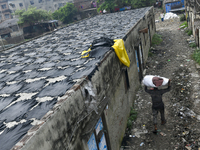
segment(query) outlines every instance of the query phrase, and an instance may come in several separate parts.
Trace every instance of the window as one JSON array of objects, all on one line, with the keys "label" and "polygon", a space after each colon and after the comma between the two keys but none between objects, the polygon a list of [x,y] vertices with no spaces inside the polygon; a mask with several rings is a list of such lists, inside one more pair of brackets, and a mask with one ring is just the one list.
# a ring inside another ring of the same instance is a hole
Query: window
[{"label": "window", "polygon": [[6,7],[7,9],[6,4],[5,4],[1,5],[2,10],[3,9],[6,9]]},{"label": "window", "polygon": [[133,48],[135,48],[135,54],[137,67],[138,69],[139,77],[140,83],[142,81],[143,77],[144,64],[143,61],[143,56],[142,43],[140,42],[141,43],[137,46]]},{"label": "window", "polygon": [[6,39],[11,37],[10,33],[6,34],[1,35],[1,37],[2,39]]},{"label": "window", "polygon": [[23,7],[23,3],[19,3],[19,6],[22,7]]},{"label": "window", "polygon": [[2,16],[0,14],[0,22],[2,20]]},{"label": "window", "polygon": [[38,0],[38,3],[42,3],[42,0]]},{"label": "window", "polygon": [[126,68],[124,71],[124,79],[125,93],[126,93],[130,87],[129,81],[128,72]]},{"label": "window", "polygon": [[33,5],[34,5],[34,1],[30,1],[30,4]]},{"label": "window", "polygon": [[61,7],[62,7],[62,3],[58,3],[58,6]]},{"label": "window", "polygon": [[13,5],[10,7],[15,8],[15,4],[11,4]]},{"label": "window", "polygon": [[97,150],[98,148],[98,150],[102,149],[100,150],[104,149],[109,150],[110,148],[109,144],[107,143],[110,143],[108,139],[108,133],[106,132],[107,130],[106,126],[103,124],[105,124],[104,121],[103,122],[101,118],[99,118],[99,120],[96,125],[94,131],[90,137],[87,143],[90,150]]},{"label": "window", "polygon": [[4,15],[6,19],[9,19],[10,17],[10,15],[8,14],[6,14]]}]

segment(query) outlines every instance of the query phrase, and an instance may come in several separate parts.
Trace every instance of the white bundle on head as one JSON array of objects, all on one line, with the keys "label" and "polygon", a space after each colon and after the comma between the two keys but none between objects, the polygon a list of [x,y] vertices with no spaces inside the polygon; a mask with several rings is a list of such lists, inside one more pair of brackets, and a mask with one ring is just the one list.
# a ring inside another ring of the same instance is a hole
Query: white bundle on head
[{"label": "white bundle on head", "polygon": [[158,77],[163,79],[162,86],[166,85],[169,81],[169,79],[167,78],[154,75],[146,75],[143,79],[142,81],[144,85],[145,85],[149,87],[158,87],[153,84],[153,79],[154,77]]}]

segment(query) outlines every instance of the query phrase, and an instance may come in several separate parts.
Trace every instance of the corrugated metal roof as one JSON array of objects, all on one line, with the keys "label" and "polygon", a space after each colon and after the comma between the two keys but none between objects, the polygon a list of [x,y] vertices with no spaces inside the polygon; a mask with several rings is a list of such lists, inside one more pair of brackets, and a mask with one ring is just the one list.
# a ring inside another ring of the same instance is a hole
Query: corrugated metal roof
[{"label": "corrugated metal roof", "polygon": [[11,33],[13,31],[9,28],[5,28],[0,30],[0,35]]},{"label": "corrugated metal roof", "polygon": [[185,10],[185,7],[183,7],[179,8],[170,10],[170,12],[174,12],[178,11]]},{"label": "corrugated metal roof", "polygon": [[169,3],[181,1],[179,0],[165,0],[165,3]]},{"label": "corrugated metal roof", "polygon": [[6,28],[12,26],[17,25],[17,22],[20,20],[17,18],[13,18],[15,19],[10,19],[6,20],[1,23],[0,24],[0,29]]}]

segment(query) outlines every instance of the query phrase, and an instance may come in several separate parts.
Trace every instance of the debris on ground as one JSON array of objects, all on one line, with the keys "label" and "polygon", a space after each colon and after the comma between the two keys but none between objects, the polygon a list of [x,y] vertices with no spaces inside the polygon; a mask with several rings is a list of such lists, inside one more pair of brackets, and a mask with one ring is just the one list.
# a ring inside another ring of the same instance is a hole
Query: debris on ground
[{"label": "debris on ground", "polygon": [[[164,76],[171,79],[171,84],[172,88],[170,92],[163,95],[163,101],[165,105],[165,116],[168,122],[164,125],[158,124],[156,134],[153,133],[154,126],[152,121],[151,98],[148,94],[146,94],[143,86],[138,92],[134,104],[134,108],[137,112],[137,119],[133,123],[133,127],[129,135],[135,135],[135,138],[131,138],[128,142],[126,149],[129,150],[140,150],[149,149],[159,150],[163,149],[176,150],[200,150],[200,79],[199,70],[197,70],[195,62],[191,58],[192,53],[195,52],[193,48],[189,47],[189,41],[193,40],[193,36],[188,36],[183,30],[177,30],[182,23],[179,18],[173,18],[171,19],[156,23],[156,33],[162,36],[163,42],[159,45],[151,47],[152,56],[148,58],[145,68],[146,70],[146,75],[148,74]],[[155,19],[159,19],[159,10],[155,10]],[[141,146],[137,144],[142,142],[146,143]],[[158,122],[160,119],[160,115],[158,115]],[[145,130],[143,129],[143,125],[145,125]]]},{"label": "debris on ground", "polygon": [[173,13],[169,12],[170,13],[166,13],[164,17],[164,21],[165,20],[176,18],[179,18],[179,16]]}]

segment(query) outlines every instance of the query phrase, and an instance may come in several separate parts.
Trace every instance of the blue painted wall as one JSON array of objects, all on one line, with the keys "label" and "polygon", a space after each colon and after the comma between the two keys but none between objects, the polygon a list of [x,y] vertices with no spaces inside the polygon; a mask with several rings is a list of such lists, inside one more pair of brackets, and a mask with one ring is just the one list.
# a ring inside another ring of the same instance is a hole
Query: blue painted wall
[{"label": "blue painted wall", "polygon": [[180,0],[180,1],[170,3],[166,3],[165,5],[166,13],[170,12],[171,8],[172,7],[176,5],[179,5],[181,2],[183,4],[182,7],[186,7],[184,5],[184,0]]}]

